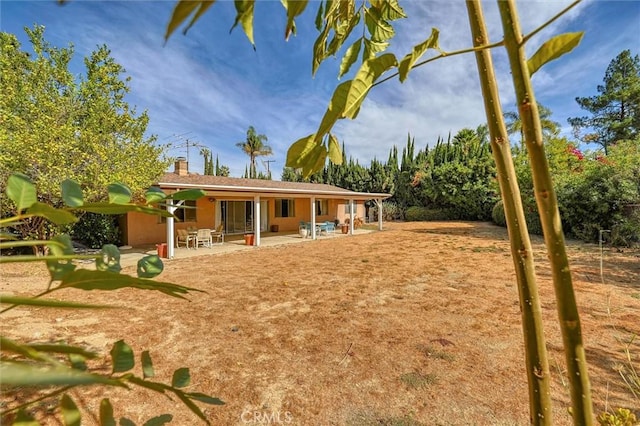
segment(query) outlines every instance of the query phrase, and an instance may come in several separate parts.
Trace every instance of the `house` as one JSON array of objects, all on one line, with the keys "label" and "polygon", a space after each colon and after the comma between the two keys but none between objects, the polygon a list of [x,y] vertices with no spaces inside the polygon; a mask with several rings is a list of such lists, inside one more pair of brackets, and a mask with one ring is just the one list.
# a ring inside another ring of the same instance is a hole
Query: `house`
[{"label": "house", "polygon": [[[157,217],[134,212],[128,213],[121,225],[124,244],[135,246],[168,242],[170,258],[173,251],[174,236],[176,229],[197,228],[217,228],[221,223],[226,234],[242,234],[250,232],[255,234],[254,245],[260,245],[260,233],[271,230],[286,231],[297,231],[301,221],[315,223],[338,220],[341,224],[350,217],[351,234],[353,230],[354,217],[365,218],[365,201],[373,200],[381,210],[383,200],[392,195],[384,193],[359,193],[331,185],[211,176],[189,173],[186,159],[178,158],[173,172],[166,173],[156,185],[166,193],[188,189],[202,189],[207,195],[195,201],[185,201],[183,205],[169,206],[178,219]],[[379,214],[379,228],[382,229],[382,220]]]}]

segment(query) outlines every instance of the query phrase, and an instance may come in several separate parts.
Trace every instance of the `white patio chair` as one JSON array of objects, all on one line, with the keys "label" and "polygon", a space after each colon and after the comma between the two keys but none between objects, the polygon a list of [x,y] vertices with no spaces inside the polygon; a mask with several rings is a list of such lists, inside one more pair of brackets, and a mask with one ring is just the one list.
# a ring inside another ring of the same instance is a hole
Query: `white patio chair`
[{"label": "white patio chair", "polygon": [[204,229],[198,229],[196,236],[196,248],[201,246],[210,248],[212,247],[212,243],[211,230],[207,228],[202,228]]}]

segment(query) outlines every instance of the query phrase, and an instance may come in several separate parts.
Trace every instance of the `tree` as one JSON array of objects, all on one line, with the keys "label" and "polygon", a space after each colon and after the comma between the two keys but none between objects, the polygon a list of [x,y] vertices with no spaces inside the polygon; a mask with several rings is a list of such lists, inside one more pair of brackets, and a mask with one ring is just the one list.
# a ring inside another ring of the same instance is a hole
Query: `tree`
[{"label": "tree", "polygon": [[236,143],[236,146],[242,149],[242,151],[250,157],[250,166],[248,176],[250,178],[257,178],[256,161],[256,157],[261,156],[272,155],[272,148],[264,143],[268,140],[266,135],[261,134],[257,134],[253,126],[248,127],[246,139],[245,141]]},{"label": "tree", "polygon": [[[543,105],[538,104],[541,124],[545,138],[549,138],[555,135],[559,132],[560,124],[552,120],[551,119],[552,111]],[[520,135],[521,143],[524,141],[522,123],[517,112],[513,111],[507,111],[503,114],[507,122],[507,130],[510,135],[516,134]]]},{"label": "tree", "polygon": [[[73,55],[73,47],[57,48],[44,41],[44,27],[37,26],[32,29],[25,29],[35,54],[32,58],[22,51],[15,35],[0,32],[0,91],[4,94],[0,99],[0,108],[3,123],[0,127],[0,190],[4,190],[5,181],[12,172],[20,172],[30,177],[38,189],[39,201],[55,206],[61,205],[61,184],[66,178],[79,182],[87,201],[105,200],[101,190],[111,182],[120,182],[127,185],[137,197],[161,176],[170,163],[164,156],[165,148],[155,144],[155,136],[145,137],[148,120],[147,113],[139,114],[123,100],[129,89],[127,83],[130,78],[123,78],[124,69],[112,58],[107,46],[101,46],[85,59],[86,75],[75,78],[68,68]],[[39,217],[24,220],[16,229],[24,236],[31,234],[41,239],[57,230]],[[6,215],[9,207],[6,202],[2,206],[2,214]]]},{"label": "tree", "polygon": [[624,50],[609,63],[603,80],[605,84],[597,86],[598,95],[590,97],[577,97],[576,101],[581,107],[592,115],[567,119],[574,128],[577,136],[582,142],[600,145],[607,154],[610,146],[621,140],[633,140],[640,132],[640,59],[638,55],[632,56],[630,50]]}]

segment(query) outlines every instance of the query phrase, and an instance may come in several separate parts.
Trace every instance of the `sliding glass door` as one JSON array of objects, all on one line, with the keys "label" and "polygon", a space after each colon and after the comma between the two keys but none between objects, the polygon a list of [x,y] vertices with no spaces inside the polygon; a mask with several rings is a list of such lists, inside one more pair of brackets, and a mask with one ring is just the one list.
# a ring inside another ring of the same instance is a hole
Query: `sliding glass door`
[{"label": "sliding glass door", "polygon": [[[254,231],[253,230],[254,201],[221,201],[221,207],[222,219],[225,226],[225,233],[230,234],[236,234]],[[261,202],[261,215],[260,226],[261,230],[266,229],[267,225],[268,212],[267,207],[267,201]]]}]

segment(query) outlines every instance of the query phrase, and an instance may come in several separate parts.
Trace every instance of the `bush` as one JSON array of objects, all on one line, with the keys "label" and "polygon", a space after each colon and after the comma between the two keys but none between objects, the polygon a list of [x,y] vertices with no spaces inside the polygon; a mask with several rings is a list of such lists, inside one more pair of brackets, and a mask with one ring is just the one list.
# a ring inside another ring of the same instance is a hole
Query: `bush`
[{"label": "bush", "polygon": [[506,227],[506,219],[505,217],[503,201],[499,200],[494,206],[492,210],[492,218],[494,223],[499,226]]},{"label": "bush", "polygon": [[120,232],[117,217],[92,213],[85,213],[80,218],[78,222],[73,226],[70,233],[73,239],[82,243],[88,247],[96,249],[100,248],[106,244],[112,244],[117,246],[121,245]]},{"label": "bush", "polygon": [[[528,230],[529,234],[542,235],[542,228],[536,205],[534,200],[523,200],[523,207]],[[492,217],[493,221],[496,225],[506,227],[506,217],[505,217],[503,201],[501,200],[494,205],[492,212]]]},{"label": "bush", "polygon": [[451,209],[432,209],[425,207],[412,206],[407,209],[405,217],[407,221],[436,221],[455,220],[460,218],[455,216],[455,212]]}]

